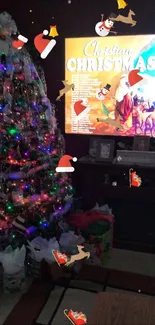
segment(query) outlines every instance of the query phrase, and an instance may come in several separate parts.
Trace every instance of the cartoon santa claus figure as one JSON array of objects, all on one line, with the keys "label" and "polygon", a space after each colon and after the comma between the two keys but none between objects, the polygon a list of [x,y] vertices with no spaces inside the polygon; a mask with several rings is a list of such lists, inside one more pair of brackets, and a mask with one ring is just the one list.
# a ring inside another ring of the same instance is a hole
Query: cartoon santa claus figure
[{"label": "cartoon santa claus figure", "polygon": [[95,29],[95,30],[97,34],[98,35],[102,37],[104,37],[108,35],[110,34],[108,33],[112,33],[116,35],[118,33],[114,31],[111,31],[111,29],[114,25],[114,21],[110,18],[116,18],[117,16],[116,14],[112,13],[111,13],[109,17],[104,21],[103,20],[104,15],[102,13],[101,17],[101,21],[96,24]]},{"label": "cartoon santa claus figure", "polygon": [[131,112],[132,114],[133,105],[132,98],[130,94],[130,85],[128,79],[128,74],[122,74],[122,76],[120,78],[120,82],[115,94],[116,104],[115,118],[117,119],[119,115],[120,115],[122,119],[122,123],[125,124],[126,122],[126,126],[129,128],[133,127],[132,126],[132,119]]},{"label": "cartoon santa claus figure", "polygon": [[132,121],[133,101],[132,96],[131,94],[133,89],[132,88],[133,86],[142,80],[143,80],[143,77],[138,74],[139,70],[135,69],[131,71],[130,70],[129,74],[122,74],[120,78],[120,82],[115,94],[116,104],[115,119],[117,119],[119,115],[120,115],[122,119],[122,123],[126,129],[130,129],[132,126]]}]

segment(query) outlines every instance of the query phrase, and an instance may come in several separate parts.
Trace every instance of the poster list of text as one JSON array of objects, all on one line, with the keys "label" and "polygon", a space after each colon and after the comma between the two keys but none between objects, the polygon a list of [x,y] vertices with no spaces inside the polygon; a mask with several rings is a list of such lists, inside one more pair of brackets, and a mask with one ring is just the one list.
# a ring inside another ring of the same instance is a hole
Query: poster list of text
[{"label": "poster list of text", "polygon": [[74,103],[79,100],[88,99],[90,98],[88,97],[94,97],[95,93],[95,88],[100,87],[100,81],[97,79],[92,79],[90,74],[73,74],[72,77],[72,82],[75,86],[74,92],[73,90],[72,93],[72,128],[71,132],[76,133],[92,133],[91,128],[91,124],[89,120],[89,116],[87,115],[82,118],[83,119],[77,120],[76,114],[74,110]]}]

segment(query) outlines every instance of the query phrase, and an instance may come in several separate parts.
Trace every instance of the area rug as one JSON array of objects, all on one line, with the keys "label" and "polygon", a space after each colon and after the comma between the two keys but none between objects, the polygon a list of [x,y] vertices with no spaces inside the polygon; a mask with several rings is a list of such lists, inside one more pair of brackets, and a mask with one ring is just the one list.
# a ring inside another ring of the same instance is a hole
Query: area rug
[{"label": "area rug", "polygon": [[72,276],[67,280],[62,278],[56,281],[55,286],[49,281],[45,282],[41,281],[32,283],[32,284],[27,293],[23,295],[10,314],[2,325],[57,325],[61,324],[66,325],[70,323],[65,316],[62,310],[71,308],[75,311],[81,311],[88,315],[92,310],[96,293],[103,291],[109,291],[109,288],[116,290],[128,291],[129,292],[155,296],[155,278],[143,275],[115,270],[109,269],[104,269],[85,265],[82,269],[79,274]]}]

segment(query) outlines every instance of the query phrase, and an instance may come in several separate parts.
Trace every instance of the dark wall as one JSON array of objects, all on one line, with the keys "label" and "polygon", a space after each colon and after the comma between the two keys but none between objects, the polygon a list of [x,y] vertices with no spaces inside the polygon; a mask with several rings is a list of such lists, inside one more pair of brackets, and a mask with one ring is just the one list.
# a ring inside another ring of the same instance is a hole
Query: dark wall
[{"label": "dark wall", "polygon": [[[54,104],[55,100],[62,85],[60,80],[64,80],[64,41],[65,37],[95,37],[96,35],[94,28],[95,25],[100,19],[101,12],[107,16],[112,12],[117,13],[117,0],[71,0],[71,4],[68,4],[68,0],[48,0],[16,1],[7,0],[0,4],[0,11],[4,10],[9,12],[15,20],[21,34],[25,36],[29,39],[29,45],[33,45],[33,41],[34,37],[45,29],[49,29],[50,25],[56,24],[59,35],[56,39],[57,45],[45,60],[42,60],[42,64],[44,68],[48,89],[48,96]],[[155,2],[150,0],[145,1],[135,0],[126,0],[130,5],[123,10],[123,15],[127,15],[129,8],[131,8],[136,14],[137,25],[132,28],[128,25],[117,23],[115,25],[115,29],[118,33],[118,35],[127,34],[151,34],[155,33],[155,24],[154,20],[155,12]],[[88,135],[65,135],[66,141],[66,152],[72,155],[76,155],[78,157],[85,155],[88,149],[89,137]],[[57,115],[60,127],[64,134],[64,99],[57,103]],[[32,9],[32,13],[28,12]],[[33,20],[35,24],[31,24]]]}]

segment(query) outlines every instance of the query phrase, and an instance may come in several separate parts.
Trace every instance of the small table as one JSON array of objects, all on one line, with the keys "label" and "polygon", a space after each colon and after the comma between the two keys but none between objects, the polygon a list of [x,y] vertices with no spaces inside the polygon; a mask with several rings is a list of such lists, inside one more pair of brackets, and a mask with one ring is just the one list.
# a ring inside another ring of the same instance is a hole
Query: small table
[{"label": "small table", "polygon": [[155,325],[155,298],[148,296],[141,296],[137,294],[129,294],[119,293],[105,292],[97,293],[95,306],[94,310],[88,319],[88,325]]}]

